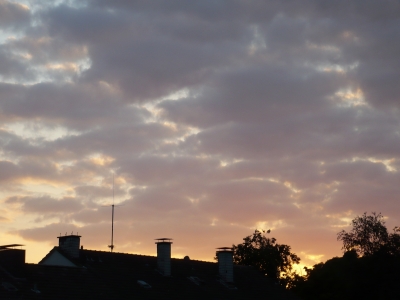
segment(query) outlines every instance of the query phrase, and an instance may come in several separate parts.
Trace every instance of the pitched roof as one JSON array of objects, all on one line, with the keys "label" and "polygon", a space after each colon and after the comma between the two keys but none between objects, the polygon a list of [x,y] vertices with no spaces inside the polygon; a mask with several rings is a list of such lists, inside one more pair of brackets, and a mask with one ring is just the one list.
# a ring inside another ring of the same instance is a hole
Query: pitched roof
[{"label": "pitched roof", "polygon": [[[52,264],[51,260],[56,257],[57,260],[61,260],[64,261],[64,264],[61,264],[61,266],[71,266],[77,267],[81,266],[78,262],[78,261],[71,259],[68,254],[64,252],[61,248],[58,247],[54,247],[42,260],[37,263],[41,265],[43,264],[46,265],[58,265],[53,263]],[[65,263],[69,263],[66,265]]]},{"label": "pitched roof", "polygon": [[[254,268],[242,266],[234,266],[234,286],[221,283],[218,274],[218,267],[217,263],[184,259],[171,259],[171,276],[163,276],[157,270],[157,257],[122,253],[87,250],[80,250],[80,259],[70,259],[80,267],[67,267],[26,264],[24,280],[14,280],[10,278],[6,278],[2,281],[12,283],[19,291],[6,291],[8,295],[13,295],[17,298],[32,299],[119,299],[205,299],[245,299],[250,298],[259,299],[268,297],[270,299],[297,299],[288,292],[269,280]],[[57,246],[49,252],[61,251]],[[35,283],[40,294],[33,291]],[[143,282],[148,284],[151,288],[146,288]]]}]

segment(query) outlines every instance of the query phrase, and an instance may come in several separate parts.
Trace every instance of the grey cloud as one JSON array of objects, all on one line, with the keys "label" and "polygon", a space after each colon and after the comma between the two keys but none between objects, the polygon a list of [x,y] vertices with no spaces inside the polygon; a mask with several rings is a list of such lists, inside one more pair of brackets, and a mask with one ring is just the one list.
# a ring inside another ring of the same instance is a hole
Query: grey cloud
[{"label": "grey cloud", "polygon": [[25,26],[29,24],[30,18],[30,12],[27,8],[20,4],[5,0],[0,0],[0,27],[7,28],[18,29]]},{"label": "grey cloud", "polygon": [[111,117],[118,117],[142,120],[142,114],[139,114],[137,110],[130,108],[121,108],[118,104],[117,96],[109,92],[106,87],[99,85],[84,85],[41,83],[26,87],[4,84],[1,93],[4,97],[0,103],[0,108],[2,112],[16,117],[32,119],[41,118],[48,122],[52,122],[58,125],[65,125],[73,129],[85,129],[89,126],[103,122],[110,122]]},{"label": "grey cloud", "polygon": [[28,213],[36,213],[41,214],[56,213],[58,214],[71,213],[79,210],[83,207],[81,203],[74,198],[66,197],[61,199],[57,199],[46,196],[40,197],[11,197],[6,200],[6,203],[11,204],[17,203],[21,205],[21,210]]},{"label": "grey cloud", "polygon": [[[160,24],[149,26],[147,22],[143,25],[143,18],[135,14],[127,16],[124,12],[117,15],[113,13],[95,10],[76,10],[63,7],[59,7],[48,12],[49,20],[49,26],[54,37],[63,36],[79,44],[83,39],[89,46],[89,52],[92,63],[91,67],[84,75],[85,80],[104,80],[118,85],[127,93],[127,97],[132,100],[158,97],[175,91],[188,86],[195,86],[218,66],[226,65],[231,59],[227,52],[233,55],[241,53],[246,49],[239,43],[224,42],[218,38],[216,46],[212,43],[204,45],[200,44],[193,44],[184,39],[178,39],[168,38],[163,31],[167,27]],[[117,43],[120,45],[117,52],[112,45]],[[107,36],[107,40],[97,36]],[[114,33],[106,34],[109,29]],[[96,26],[98,21],[101,26]],[[121,32],[115,35],[114,32]],[[169,24],[172,19],[168,19]],[[80,39],[75,39],[83,35]],[[105,26],[106,30],[101,29]]]},{"label": "grey cloud", "polygon": [[106,127],[101,129],[89,131],[78,136],[71,136],[56,141],[49,145],[49,149],[57,153],[61,153],[67,157],[76,157],[77,154],[81,157],[95,153],[101,153],[122,159],[123,160],[127,157],[135,156],[139,153],[149,151],[153,151],[154,147],[162,143],[163,140],[175,136],[175,132],[169,128],[156,123],[142,124],[138,124],[126,125],[122,124]]},{"label": "grey cloud", "polygon": [[0,176],[0,180],[1,184],[8,180],[13,179],[19,175],[20,171],[18,167],[14,164],[8,161],[0,161],[0,171],[1,169]]},{"label": "grey cloud", "polygon": [[21,37],[22,38],[7,41],[7,43],[4,48],[10,51],[25,52],[30,55],[29,59],[26,63],[29,67],[44,65],[51,63],[70,62],[75,62],[87,58],[87,56],[85,45],[69,43],[59,38],[52,38],[42,31],[44,29],[38,29],[33,32],[29,32],[29,35]]},{"label": "grey cloud", "polygon": [[[163,41],[162,39],[155,41],[144,41],[136,45],[135,42],[122,43],[119,53],[102,51],[98,53],[93,53],[93,65],[91,69],[86,72],[85,76],[90,79],[101,80],[105,80],[121,86],[123,90],[127,93],[132,100],[144,100],[148,98],[156,98],[169,93],[188,87],[192,87],[197,85],[212,72],[216,65],[223,62],[222,52],[214,56],[212,52],[208,55],[207,50],[200,47],[181,44],[167,40]],[[104,70],[109,70],[105,74]]]},{"label": "grey cloud", "polygon": [[399,210],[399,204],[396,196],[399,192],[398,187],[381,185],[376,183],[370,186],[366,183],[345,183],[341,186],[340,186],[337,193],[333,195],[332,200],[326,205],[327,211],[336,212],[347,210],[351,210],[360,214],[365,211],[371,212],[373,211],[378,212],[382,212],[383,215],[394,219],[398,220],[395,212]]},{"label": "grey cloud", "polygon": [[211,20],[219,17],[223,13],[227,15],[231,12],[234,12],[238,8],[237,1],[206,1],[199,3],[194,3],[196,2],[189,3],[185,1],[178,0],[170,1],[166,3],[158,3],[154,6],[155,1],[142,2],[140,1],[132,1],[128,2],[119,0],[112,3],[105,1],[91,1],[90,4],[102,7],[116,8],[123,10],[140,10],[149,13],[154,13],[163,15],[168,14],[176,15],[177,14],[186,14],[193,17],[200,17]]},{"label": "grey cloud", "polygon": [[260,178],[266,180],[274,180],[280,182],[281,184],[288,182],[293,185],[293,188],[298,189],[309,188],[309,187],[325,181],[326,179],[321,176],[321,173],[324,169],[318,161],[311,161],[304,159],[301,160],[295,157],[286,157],[279,159],[268,159],[262,160],[258,159],[246,160],[230,164],[222,168],[220,176],[229,180],[236,180],[252,178]]},{"label": "grey cloud", "polygon": [[[80,211],[75,212],[71,217],[74,221],[77,221],[88,225],[90,224],[99,226],[98,225],[104,222],[110,221],[111,211],[110,207],[100,207],[96,209],[84,209]],[[120,221],[120,217],[117,210],[116,214],[118,221]]]},{"label": "grey cloud", "polygon": [[121,165],[120,173],[123,174],[133,182],[139,184],[158,184],[162,185],[175,184],[182,182],[198,181],[198,178],[204,177],[213,178],[215,170],[219,163],[214,160],[199,160],[189,156],[185,157],[168,157],[168,158],[156,156],[144,156],[139,158],[128,160],[122,160],[118,163]]},{"label": "grey cloud", "polygon": [[[386,104],[397,105],[397,85],[394,81],[398,70],[396,53],[397,41],[398,30],[396,14],[400,9],[398,3],[392,1],[388,1],[381,5],[370,1],[366,3],[358,1],[336,3],[323,5],[317,1],[308,1],[300,5],[292,3],[278,3],[274,1],[263,3],[256,1],[250,4],[240,1],[229,3],[222,1],[217,4],[213,3],[204,3],[199,8],[197,4],[184,5],[177,1],[160,6],[156,5],[135,3],[125,4],[118,2],[112,4],[103,2],[102,5],[135,9],[141,9],[147,13],[158,12],[171,12],[183,18],[194,15],[200,20],[204,19],[211,23],[216,21],[210,16],[219,15],[218,22],[215,27],[219,28],[225,19],[242,20],[231,24],[244,27],[250,24],[257,24],[265,38],[267,45],[266,55],[270,53],[271,58],[279,58],[281,63],[288,62],[292,70],[294,64],[300,64],[306,62],[324,64],[342,65],[358,63],[359,67],[355,70],[355,75],[349,83],[363,87],[367,101],[376,105]],[[307,43],[319,46],[320,50],[307,48]],[[234,41],[238,44],[245,42],[239,37]],[[323,47],[337,48],[337,51],[332,51]],[[310,82],[314,87],[320,84]],[[270,17],[273,10],[275,17]],[[241,52],[241,59],[245,58]],[[346,34],[351,38],[345,38]],[[179,26],[184,28],[188,26]]]},{"label": "grey cloud", "polygon": [[111,198],[113,194],[117,196],[126,194],[124,193],[126,192],[116,186],[113,191],[112,187],[100,187],[96,186],[82,185],[83,186],[78,186],[74,188],[77,195],[77,196],[82,197],[93,199],[100,199],[107,198],[111,199]]},{"label": "grey cloud", "polygon": [[14,231],[9,232],[15,234],[16,234],[22,237],[27,240],[36,241],[46,242],[50,242],[54,243],[54,245],[58,244],[56,237],[61,235],[75,233],[80,229],[73,224],[63,223],[53,223],[42,227],[33,228]]},{"label": "grey cloud", "polygon": [[393,175],[388,171],[383,163],[376,163],[365,161],[357,161],[353,162],[345,162],[335,163],[330,165],[324,166],[324,179],[329,182],[330,181],[337,181],[341,182],[352,181],[354,182],[363,181],[366,183],[371,184],[379,182],[386,182]]},{"label": "grey cloud", "polygon": [[253,122],[233,122],[234,118],[226,124],[212,127],[186,139],[182,147],[200,153],[211,153],[233,158],[252,159],[256,157],[264,159],[271,158],[277,158],[283,154],[289,157],[300,157],[307,160],[320,161],[348,158],[349,153],[353,157],[397,157],[399,142],[397,131],[399,120],[397,116],[362,109],[342,108],[328,107],[318,111],[304,111],[299,108],[298,113],[294,113],[279,118],[259,120],[255,117]]},{"label": "grey cloud", "polygon": [[[205,200],[200,200],[199,207],[218,218],[234,223],[239,222],[246,224],[250,226],[260,220],[272,220],[289,218],[296,214],[297,210],[292,204],[290,198],[290,194],[286,188],[278,184],[266,181],[243,180],[243,181],[234,182],[217,185],[211,185],[207,187],[207,195]],[[252,199],[250,204],[247,199]]]},{"label": "grey cloud", "polygon": [[286,67],[282,68],[266,63],[262,68],[254,66],[249,68],[223,74],[211,80],[210,88],[199,97],[177,101],[164,101],[159,106],[164,109],[165,116],[179,122],[186,122],[192,125],[201,127],[233,121],[251,123],[281,120],[286,117],[294,117],[298,114],[303,112],[308,114],[330,108],[330,104],[325,97],[332,95],[344,82],[340,76],[329,74],[319,74],[306,68],[293,68]]},{"label": "grey cloud", "polygon": [[12,80],[29,79],[33,78],[35,76],[29,71],[29,67],[20,60],[22,59],[7,49],[2,45],[0,45],[0,74],[3,78]]},{"label": "grey cloud", "polygon": [[173,188],[169,187],[170,188],[150,188],[146,189],[141,192],[135,194],[134,201],[134,205],[151,208],[151,211],[168,213],[175,210],[179,212],[179,214],[190,206],[190,203],[188,199],[185,199],[184,195],[178,195],[175,193]]},{"label": "grey cloud", "polygon": [[[116,208],[116,236],[120,250],[154,253],[154,243],[148,237],[171,236],[186,251],[204,259],[205,252],[212,260],[214,248],[238,243],[259,224],[275,224],[274,235],[279,242],[291,244],[296,253],[331,256],[341,254],[335,233],[346,223],[342,220],[369,210],[382,211],[394,224],[399,221],[394,212],[398,211],[399,148],[398,77],[398,27],[399,4],[395,1],[339,1],[334,3],[311,0],[301,2],[255,1],[89,1],[82,6],[52,5],[36,11],[35,18],[40,21],[3,46],[1,71],[10,78],[40,78],[44,74],[35,69],[46,65],[68,63],[87,58],[90,63],[83,73],[45,70],[53,81],[29,85],[0,83],[0,178],[2,186],[12,186],[5,198],[17,197],[5,204],[35,216],[46,210],[46,216],[36,220],[36,224],[49,222],[49,217],[60,218],[60,223],[33,229],[19,228],[15,233],[27,239],[56,242],[55,235],[79,229],[69,223],[78,221],[87,246],[105,248],[109,239],[111,211],[98,205],[111,195],[111,169],[120,181],[115,190],[122,207]],[[45,193],[26,192],[21,185],[21,178],[64,184],[65,194],[75,198],[55,199]],[[52,139],[24,136],[8,128],[19,123],[28,132],[63,129],[67,135]],[[19,51],[31,53],[31,60],[19,62],[13,55]],[[187,91],[171,99],[169,94],[183,89]]]},{"label": "grey cloud", "polygon": [[45,11],[41,12],[41,16],[48,28],[51,36],[60,36],[67,40],[78,43],[89,44],[89,45],[93,42],[100,42],[107,38],[114,38],[118,36],[114,33],[120,31],[127,33],[125,31],[131,29],[129,25],[129,19],[127,14],[123,13],[116,14],[110,11],[97,9],[88,7],[75,8],[70,6],[61,4],[60,6],[50,7]]},{"label": "grey cloud", "polygon": [[40,142],[40,139],[27,140],[13,133],[9,132],[5,130],[0,130],[0,145],[3,153],[11,157],[16,158],[23,156],[28,156],[26,157],[40,155],[40,151],[43,151],[43,147],[39,145],[35,145],[31,142]]}]

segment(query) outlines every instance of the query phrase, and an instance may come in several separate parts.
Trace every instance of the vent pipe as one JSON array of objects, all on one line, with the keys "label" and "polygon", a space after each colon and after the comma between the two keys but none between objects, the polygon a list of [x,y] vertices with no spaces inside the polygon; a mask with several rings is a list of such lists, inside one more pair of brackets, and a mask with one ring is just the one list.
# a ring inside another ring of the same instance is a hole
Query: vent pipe
[{"label": "vent pipe", "polygon": [[59,247],[64,253],[68,255],[72,258],[79,258],[80,238],[82,236],[70,234],[72,235],[70,235],[62,236],[58,237],[59,241]]},{"label": "vent pipe", "polygon": [[171,245],[172,243],[170,238],[158,238],[156,243],[157,245],[157,261],[158,271],[165,276],[170,276],[171,274]]},{"label": "vent pipe", "polygon": [[216,257],[217,255],[218,262],[219,274],[221,279],[226,282],[231,283],[233,282],[233,252],[232,248],[226,247],[220,247],[222,248],[217,248]]}]

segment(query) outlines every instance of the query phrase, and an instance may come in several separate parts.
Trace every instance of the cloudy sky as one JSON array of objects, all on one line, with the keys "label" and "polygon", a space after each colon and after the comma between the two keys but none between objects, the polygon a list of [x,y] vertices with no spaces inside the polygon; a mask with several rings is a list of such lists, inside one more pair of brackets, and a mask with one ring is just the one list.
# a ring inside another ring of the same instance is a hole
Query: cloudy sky
[{"label": "cloudy sky", "polygon": [[395,0],[326,1],[234,0],[169,1],[43,0],[0,0],[0,244],[21,243],[25,245],[28,262],[37,262],[58,242],[57,235],[74,232],[82,235],[81,243],[88,249],[107,250],[111,233],[111,207],[113,196],[113,173],[115,177],[115,208],[115,251],[155,255],[154,237],[174,237],[173,256],[212,260],[216,248],[239,243],[256,228],[272,230],[271,236],[288,245],[308,266],[341,254],[341,246],[335,235],[348,225],[352,218],[365,212],[383,212],[389,229],[400,224],[400,83],[400,3]]}]

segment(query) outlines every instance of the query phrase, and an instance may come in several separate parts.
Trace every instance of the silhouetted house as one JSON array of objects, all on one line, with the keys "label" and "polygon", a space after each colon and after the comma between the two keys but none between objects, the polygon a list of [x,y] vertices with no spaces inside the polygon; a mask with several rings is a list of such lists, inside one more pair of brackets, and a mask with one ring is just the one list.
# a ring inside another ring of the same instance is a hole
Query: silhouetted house
[{"label": "silhouetted house", "polygon": [[80,246],[80,236],[76,235],[59,236],[59,245],[55,247],[37,264],[25,264],[25,250],[8,247],[0,248],[0,274],[1,278],[0,299],[211,299],[295,299],[297,298],[264,276],[257,270],[251,267],[233,265],[232,252],[230,248],[218,248],[217,253],[218,263],[192,260],[188,257],[184,259],[171,258],[171,239],[157,239],[157,257],[113,252],[87,250]]}]

